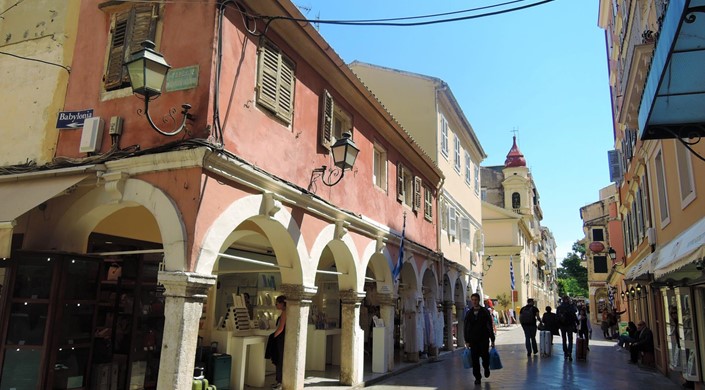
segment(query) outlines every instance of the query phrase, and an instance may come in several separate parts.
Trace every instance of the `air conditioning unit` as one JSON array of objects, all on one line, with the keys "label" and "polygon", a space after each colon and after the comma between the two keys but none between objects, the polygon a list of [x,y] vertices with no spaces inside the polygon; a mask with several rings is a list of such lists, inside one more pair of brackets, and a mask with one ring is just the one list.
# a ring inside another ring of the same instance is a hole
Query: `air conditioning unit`
[{"label": "air conditioning unit", "polygon": [[651,245],[655,245],[656,243],[656,236],[655,229],[652,227],[651,227],[647,229],[647,236],[648,244]]},{"label": "air conditioning unit", "polygon": [[85,119],[83,126],[79,149],[81,153],[93,153],[99,150],[102,142],[104,123],[101,117],[91,117]]}]

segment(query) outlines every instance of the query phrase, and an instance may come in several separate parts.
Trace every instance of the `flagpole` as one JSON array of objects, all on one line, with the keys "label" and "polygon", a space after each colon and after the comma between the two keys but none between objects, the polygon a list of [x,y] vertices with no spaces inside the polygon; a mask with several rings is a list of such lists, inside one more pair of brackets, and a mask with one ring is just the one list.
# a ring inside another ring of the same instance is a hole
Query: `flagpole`
[{"label": "flagpole", "polygon": [[[513,314],[514,312],[514,291],[513,272],[513,258],[511,254],[510,256],[510,261],[511,279],[511,308]],[[514,318],[514,316],[511,317]]]}]

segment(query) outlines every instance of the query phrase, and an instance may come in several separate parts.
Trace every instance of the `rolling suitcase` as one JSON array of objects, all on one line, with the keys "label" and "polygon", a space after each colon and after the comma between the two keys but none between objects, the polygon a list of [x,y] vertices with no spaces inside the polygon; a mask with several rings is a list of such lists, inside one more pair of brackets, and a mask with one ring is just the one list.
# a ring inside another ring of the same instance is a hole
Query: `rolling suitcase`
[{"label": "rolling suitcase", "polygon": [[587,340],[583,338],[578,338],[576,341],[576,359],[581,360],[586,360],[587,356]]},{"label": "rolling suitcase", "polygon": [[552,353],[552,340],[553,334],[549,331],[540,331],[540,355],[543,357],[550,357]]},{"label": "rolling suitcase", "polygon": [[231,375],[232,359],[231,355],[217,353],[213,353],[210,357],[207,367],[206,376],[211,384],[222,390],[230,390],[230,379]]}]

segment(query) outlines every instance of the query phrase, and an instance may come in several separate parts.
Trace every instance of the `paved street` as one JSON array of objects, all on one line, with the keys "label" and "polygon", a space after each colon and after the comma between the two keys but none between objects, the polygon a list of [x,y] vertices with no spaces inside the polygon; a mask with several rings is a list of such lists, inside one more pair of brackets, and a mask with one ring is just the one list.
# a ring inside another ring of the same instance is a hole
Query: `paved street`
[{"label": "paved street", "polygon": [[[499,330],[496,344],[504,366],[502,370],[492,372],[490,378],[483,378],[483,384],[475,386],[472,371],[463,369],[459,351],[443,354],[438,361],[427,363],[367,387],[376,390],[397,390],[401,389],[428,390],[448,390],[470,388],[487,389],[611,389],[657,388],[663,390],[680,388],[658,372],[645,369],[627,363],[629,353],[616,349],[614,341],[598,340],[591,340],[587,361],[565,362],[559,336],[554,337],[553,356],[546,358],[535,356],[527,358],[523,341],[523,332],[519,326]],[[347,389],[339,386],[320,386],[314,385],[315,379],[308,377],[306,389]]]}]

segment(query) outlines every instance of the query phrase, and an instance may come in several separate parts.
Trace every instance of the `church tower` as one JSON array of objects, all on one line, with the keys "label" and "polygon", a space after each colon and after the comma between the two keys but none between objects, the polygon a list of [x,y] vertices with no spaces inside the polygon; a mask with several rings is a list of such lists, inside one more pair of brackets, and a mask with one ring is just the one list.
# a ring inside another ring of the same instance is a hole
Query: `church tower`
[{"label": "church tower", "polygon": [[504,179],[502,183],[504,190],[504,208],[508,210],[513,210],[519,214],[528,215],[532,214],[534,202],[534,194],[532,189],[533,185],[531,180],[524,156],[519,149],[516,142],[516,135],[513,138],[513,144],[506,158],[503,171]]}]

